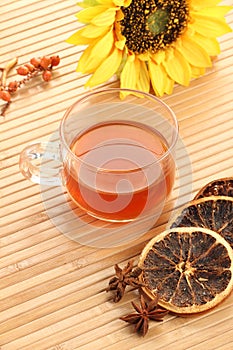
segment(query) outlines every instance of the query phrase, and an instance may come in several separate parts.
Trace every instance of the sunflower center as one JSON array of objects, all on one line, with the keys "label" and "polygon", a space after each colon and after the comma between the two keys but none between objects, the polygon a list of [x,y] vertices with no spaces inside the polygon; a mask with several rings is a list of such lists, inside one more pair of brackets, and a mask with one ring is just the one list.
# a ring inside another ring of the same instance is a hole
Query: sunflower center
[{"label": "sunflower center", "polygon": [[188,9],[187,0],[132,0],[131,4],[127,7],[122,7],[121,9],[125,17],[120,21],[122,34],[126,37],[126,46],[132,51],[137,54],[144,53],[149,51],[154,53],[159,50],[167,47],[177,40],[187,26],[189,13]]}]

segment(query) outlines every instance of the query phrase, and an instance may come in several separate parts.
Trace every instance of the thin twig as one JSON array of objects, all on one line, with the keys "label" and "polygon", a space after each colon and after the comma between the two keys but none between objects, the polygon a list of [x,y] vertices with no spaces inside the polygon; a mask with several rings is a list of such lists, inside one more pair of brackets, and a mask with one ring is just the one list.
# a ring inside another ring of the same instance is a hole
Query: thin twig
[{"label": "thin twig", "polygon": [[41,71],[41,69],[36,69],[34,72],[30,73],[29,73],[27,77],[23,79],[18,81],[18,86],[20,89],[21,85],[24,85],[25,84],[33,78],[37,76]]},{"label": "thin twig", "polygon": [[6,103],[2,108],[0,116],[3,116],[4,117],[6,112],[9,107],[11,103],[11,101],[10,101]]},{"label": "thin twig", "polygon": [[18,60],[18,58],[16,57],[14,58],[8,62],[4,68],[0,68],[0,69],[2,72],[2,74],[0,80],[0,86],[4,88],[6,87],[6,79],[8,74],[13,67],[17,64]]}]

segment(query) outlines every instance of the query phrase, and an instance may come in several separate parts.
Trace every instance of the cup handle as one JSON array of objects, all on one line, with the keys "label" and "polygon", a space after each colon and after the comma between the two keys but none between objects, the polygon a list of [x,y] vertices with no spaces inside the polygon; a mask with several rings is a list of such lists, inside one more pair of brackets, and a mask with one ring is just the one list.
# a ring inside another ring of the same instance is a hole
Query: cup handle
[{"label": "cup handle", "polygon": [[58,186],[62,184],[61,169],[62,171],[62,163],[60,155],[60,148],[59,143],[53,142],[39,142],[34,144],[30,145],[23,149],[20,155],[19,165],[21,173],[28,179],[35,183],[40,184],[51,186]]}]

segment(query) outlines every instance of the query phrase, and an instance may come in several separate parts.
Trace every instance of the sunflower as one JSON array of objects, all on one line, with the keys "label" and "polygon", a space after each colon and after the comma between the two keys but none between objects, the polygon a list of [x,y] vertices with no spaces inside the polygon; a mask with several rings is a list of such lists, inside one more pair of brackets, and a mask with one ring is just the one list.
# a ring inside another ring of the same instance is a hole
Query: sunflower
[{"label": "sunflower", "polygon": [[219,0],[85,0],[79,4],[83,9],[75,16],[85,25],[66,40],[71,44],[78,45],[87,45],[78,63],[77,71],[83,73],[91,75],[85,86],[92,87],[106,82],[115,74],[119,76],[121,88],[129,88],[149,92],[151,86],[157,96],[161,96],[165,93],[171,94],[175,83],[188,86],[192,78],[196,78],[204,74],[206,69],[212,65],[211,57],[220,54],[220,47],[217,38],[232,30],[225,21],[225,14],[233,8],[229,6],[218,6]]}]

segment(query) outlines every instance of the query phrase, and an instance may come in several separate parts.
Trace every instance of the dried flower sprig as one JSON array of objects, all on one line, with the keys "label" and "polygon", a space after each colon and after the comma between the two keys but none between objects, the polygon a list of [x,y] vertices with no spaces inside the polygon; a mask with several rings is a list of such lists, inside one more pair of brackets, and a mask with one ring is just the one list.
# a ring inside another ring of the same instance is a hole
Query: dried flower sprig
[{"label": "dried flower sprig", "polygon": [[115,296],[114,294],[113,301],[115,302],[119,302],[122,298],[124,294],[126,286],[131,286],[135,288],[139,288],[143,286],[143,285],[139,280],[138,278],[142,271],[139,267],[133,268],[133,260],[130,260],[124,268],[122,270],[117,264],[114,266],[116,275],[112,278],[111,278],[109,282],[109,286],[106,289],[107,292],[111,290],[112,291],[116,291]]},{"label": "dried flower sprig", "polygon": [[147,303],[144,298],[142,294],[140,297],[140,305],[137,305],[137,304],[133,302],[131,303],[133,307],[136,311],[136,313],[131,313],[120,318],[122,320],[128,323],[133,324],[135,325],[134,329],[135,331],[143,336],[145,336],[148,331],[149,327],[149,320],[158,321],[158,322],[163,321],[164,316],[168,314],[168,311],[159,307],[158,304],[158,297]]},{"label": "dried flower sprig", "polygon": [[24,76],[24,79],[16,81],[12,81],[7,84],[6,79],[9,72],[17,63],[19,59],[15,58],[9,61],[4,68],[0,68],[2,74],[0,80],[0,99],[6,102],[1,111],[1,116],[5,115],[6,111],[10,104],[12,95],[23,85],[34,77],[41,73],[42,73],[42,79],[47,82],[51,80],[52,76],[51,72],[54,66],[58,66],[60,62],[60,58],[57,54],[56,56],[50,56],[52,57],[44,56],[41,58],[37,58],[33,57],[30,62],[23,65],[17,68],[17,73],[22,76]]}]

